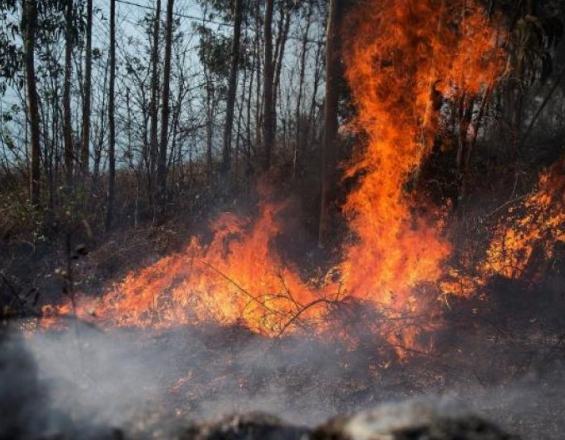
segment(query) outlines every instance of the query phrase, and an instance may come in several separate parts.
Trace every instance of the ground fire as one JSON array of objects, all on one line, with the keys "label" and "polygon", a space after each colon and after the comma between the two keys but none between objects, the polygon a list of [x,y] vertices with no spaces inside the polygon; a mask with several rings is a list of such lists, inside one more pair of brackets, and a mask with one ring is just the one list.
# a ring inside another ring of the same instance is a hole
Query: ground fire
[{"label": "ground fire", "polygon": [[[117,0],[93,8],[92,1],[70,0],[47,6],[33,0],[0,6],[0,38],[9,47],[0,74],[2,96],[23,99],[4,113],[0,132],[6,166],[0,172],[5,222],[0,224],[6,246],[0,253],[1,321],[20,334],[45,377],[115,397],[121,412],[145,399],[177,417],[201,417],[249,401],[270,402],[277,393],[310,409],[313,400],[332,401],[331,408],[301,420],[299,407],[280,411],[312,426],[333,413],[364,409],[368,403],[456,390],[474,395],[472,406],[488,416],[486,401],[504,412],[487,389],[514,396],[511,385],[542,388],[562,383],[565,325],[561,316],[565,254],[564,60],[561,39],[565,8],[555,1],[409,0],[252,1],[196,1],[184,10],[172,0],[145,5]],[[392,439],[416,428],[421,439],[438,429],[438,438],[510,438],[502,430],[439,406],[418,403],[374,411],[378,420],[406,420]],[[308,430],[286,431],[283,438],[362,438],[355,423],[374,426],[363,414]],[[95,377],[107,367],[85,367],[85,351],[96,365],[131,365],[135,404],[122,399],[123,385]],[[279,421],[254,418],[224,422],[245,429],[280,429]],[[214,438],[216,426],[204,424],[178,438]],[[93,52],[93,13],[103,25],[109,20],[109,45],[95,34]],[[58,410],[70,411],[74,397],[57,388]],[[131,423],[102,410],[105,425]],[[516,431],[529,436],[544,424],[537,421]],[[508,429],[517,411],[495,418]],[[129,24],[119,31],[116,44],[116,11]],[[463,437],[457,431],[490,433],[491,437]],[[140,15],[135,24],[124,11],[132,6]],[[317,392],[312,400],[296,392],[310,387]],[[217,398],[224,385],[234,397]],[[13,344],[9,352],[30,362]],[[59,368],[59,354],[73,367]],[[7,438],[20,427],[10,421]],[[187,33],[200,39],[193,48]],[[81,123],[72,119],[73,111],[83,116]],[[64,67],[56,48],[64,49]],[[137,24],[141,37],[130,34]],[[8,33],[21,33],[12,43]],[[555,422],[551,436],[563,426]]]},{"label": "ground fire", "polygon": [[[274,336],[306,319],[314,319],[322,325],[328,304],[347,296],[383,305],[392,312],[420,312],[418,286],[438,283],[447,269],[451,247],[446,232],[446,208],[421,199],[406,187],[417,175],[420,164],[431,151],[438,126],[445,122],[433,99],[455,100],[465,94],[478,95],[494,85],[504,74],[505,60],[500,27],[489,21],[478,4],[458,4],[437,6],[436,2],[405,2],[390,1],[377,5],[364,5],[349,18],[357,30],[348,40],[344,52],[347,79],[351,87],[357,112],[353,129],[367,134],[367,144],[359,147],[353,159],[345,165],[345,177],[363,174],[356,187],[348,196],[343,209],[353,236],[343,247],[341,260],[333,270],[339,274],[337,283],[327,276],[321,288],[304,279],[295,267],[284,262],[277,252],[273,239],[281,232],[281,204],[269,201],[268,189],[262,189],[258,218],[246,219],[228,213],[220,215],[211,225],[213,237],[210,243],[204,244],[194,237],[183,251],[128,275],[99,300],[78,300],[79,314],[85,317],[90,315],[111,325],[167,327],[208,320],[226,324],[242,321],[253,330]],[[487,264],[498,264],[494,260],[505,258],[493,254],[497,249],[490,249]],[[72,305],[66,304],[62,311],[72,312]],[[453,13],[466,7],[462,16]],[[523,253],[516,247],[510,254]],[[414,337],[407,328],[406,338]],[[425,215],[414,213],[424,208]]]}]

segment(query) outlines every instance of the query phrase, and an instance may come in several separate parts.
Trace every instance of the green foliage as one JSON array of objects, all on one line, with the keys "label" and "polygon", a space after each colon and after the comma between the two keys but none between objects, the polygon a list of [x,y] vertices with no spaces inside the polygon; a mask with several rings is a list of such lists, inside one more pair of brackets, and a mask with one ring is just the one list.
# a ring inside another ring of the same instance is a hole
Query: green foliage
[{"label": "green foliage", "polygon": [[[218,19],[229,22],[234,22],[234,0],[197,0],[197,2],[205,8],[207,12],[206,20],[216,20]],[[252,17],[259,6],[260,9],[265,0],[244,0],[242,5],[243,9],[243,17]]]},{"label": "green foliage", "polygon": [[[0,95],[4,94],[9,85],[23,90],[24,82],[23,55],[23,27],[25,23],[22,8],[23,1],[11,0],[0,0]],[[60,62],[54,57],[49,48],[52,44],[59,43],[65,35],[65,19],[64,15],[68,0],[36,0],[37,10],[37,22],[35,26],[37,42],[36,46],[38,61],[50,64],[50,70]],[[82,44],[86,26],[84,0],[73,0],[73,25],[71,31],[72,44],[77,47]]]},{"label": "green foliage", "polygon": [[228,55],[231,51],[231,38],[222,34],[215,33],[210,29],[204,26],[198,26],[197,30],[200,35],[200,43],[198,51],[200,60],[207,68],[211,73],[222,79],[227,78],[229,72],[230,64]]},{"label": "green foliage", "polygon": [[20,44],[18,42],[18,38],[20,29],[16,18],[17,8],[17,4],[15,0],[4,0],[4,2],[0,2],[0,96],[4,94],[8,85],[15,85],[22,89],[23,85],[23,78],[22,71],[23,57]]}]

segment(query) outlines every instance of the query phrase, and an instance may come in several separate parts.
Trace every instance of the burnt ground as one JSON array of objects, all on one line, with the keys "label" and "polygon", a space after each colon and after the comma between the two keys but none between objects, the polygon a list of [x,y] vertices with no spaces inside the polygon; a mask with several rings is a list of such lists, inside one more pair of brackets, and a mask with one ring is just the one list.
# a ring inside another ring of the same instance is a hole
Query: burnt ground
[{"label": "burnt ground", "polygon": [[[333,416],[373,407],[381,403],[417,397],[434,401],[441,396],[453,407],[465,407],[525,439],[561,439],[565,421],[565,336],[562,318],[562,277],[548,277],[544,292],[506,279],[493,283],[491,300],[481,305],[480,300],[452,303],[446,312],[444,329],[434,332],[431,351],[414,350],[400,360],[377,334],[371,334],[369,324],[363,338],[346,343],[330,336],[290,335],[275,340],[259,336],[240,326],[221,327],[210,323],[163,331],[130,329],[101,330],[92,325],[70,322],[67,331],[40,332],[27,336],[24,343],[31,368],[12,369],[10,378],[4,377],[0,382],[4,386],[37,383],[22,411],[29,414],[46,413],[45,418],[55,427],[66,424],[125,428],[130,432],[160,435],[187,423],[213,419],[227,414],[260,411],[275,415],[296,425],[314,426]],[[18,359],[11,353],[8,362]]]}]

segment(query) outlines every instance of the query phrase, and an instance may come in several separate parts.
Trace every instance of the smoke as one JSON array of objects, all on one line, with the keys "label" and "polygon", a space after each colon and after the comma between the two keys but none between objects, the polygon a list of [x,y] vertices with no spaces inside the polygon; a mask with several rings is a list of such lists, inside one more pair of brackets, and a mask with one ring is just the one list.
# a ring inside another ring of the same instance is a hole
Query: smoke
[{"label": "smoke", "polygon": [[[77,327],[66,332],[58,334],[37,334],[26,340],[26,347],[32,355],[39,367],[39,380],[47,384],[52,405],[59,410],[77,420],[89,419],[99,425],[122,426],[159,397],[159,375],[163,368],[158,359],[145,356],[142,350],[136,350],[135,343],[130,334],[105,334],[87,327]],[[166,358],[162,358],[162,364],[166,366]]]},{"label": "smoke", "polygon": [[6,334],[0,329],[0,439],[28,439],[59,438],[60,433],[65,433],[71,438],[82,438],[87,439],[108,438],[112,430],[97,424],[89,418],[73,419],[72,412],[67,405],[58,405],[53,398],[60,389],[60,384],[51,383],[51,378],[58,378],[56,373],[49,371],[49,366],[41,365],[32,350],[28,341],[23,339],[17,334]]},{"label": "smoke", "polygon": [[561,375],[541,378],[528,377],[506,384],[483,386],[472,378],[472,371],[460,370],[460,382],[437,379],[441,374],[449,376],[449,368],[440,373],[427,364],[410,361],[388,367],[379,365],[369,346],[359,350],[348,349],[343,343],[295,336],[279,340],[260,337],[240,327],[201,326],[160,332],[118,329],[102,332],[90,326],[74,324],[66,331],[31,335],[25,338],[11,337],[3,343],[0,360],[0,438],[36,438],[40,435],[64,433],[71,438],[99,438],[119,427],[130,433],[159,433],[169,439],[176,430],[197,421],[213,419],[227,414],[259,411],[273,414],[297,425],[316,425],[337,414],[345,414],[385,403],[417,398],[448,414],[471,411],[494,421],[511,432],[534,434],[544,433],[546,438],[558,438],[565,410],[559,391],[565,383]]},{"label": "smoke", "polygon": [[[81,439],[87,431],[94,437],[118,427],[131,432],[161,431],[164,421],[177,425],[237,412],[262,411],[284,416],[298,423],[318,422],[335,413],[335,409],[323,396],[311,371],[322,368],[329,352],[316,351],[311,343],[294,341],[292,348],[272,345],[274,341],[254,335],[239,327],[223,328],[215,326],[181,329],[159,333],[154,331],[114,329],[103,332],[90,325],[73,323],[67,331],[59,332],[35,333],[24,338],[12,337],[4,342],[0,361],[1,409],[11,407],[10,412],[1,411],[0,438],[34,438],[47,432],[81,433]],[[325,374],[337,374],[332,369],[328,367]]]}]

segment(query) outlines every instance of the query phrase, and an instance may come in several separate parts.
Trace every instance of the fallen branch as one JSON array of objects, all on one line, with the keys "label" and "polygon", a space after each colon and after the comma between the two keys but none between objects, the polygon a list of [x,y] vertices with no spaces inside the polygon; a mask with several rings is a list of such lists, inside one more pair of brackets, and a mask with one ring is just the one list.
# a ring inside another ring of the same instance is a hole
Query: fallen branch
[{"label": "fallen branch", "polygon": [[281,337],[288,327],[292,325],[304,312],[313,307],[319,304],[323,303],[328,304],[332,304],[336,302],[322,298],[314,301],[302,307],[282,328],[277,336],[277,337]]},{"label": "fallen branch", "polygon": [[209,263],[204,260],[200,260],[203,264],[212,270],[237,288],[241,292],[255,302],[260,305],[268,311],[275,314],[280,314],[280,312],[270,308],[266,304],[262,302],[241,286],[234,280]]}]

